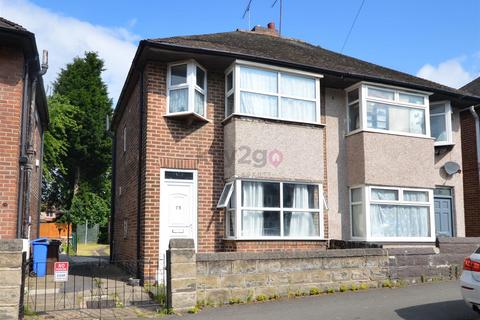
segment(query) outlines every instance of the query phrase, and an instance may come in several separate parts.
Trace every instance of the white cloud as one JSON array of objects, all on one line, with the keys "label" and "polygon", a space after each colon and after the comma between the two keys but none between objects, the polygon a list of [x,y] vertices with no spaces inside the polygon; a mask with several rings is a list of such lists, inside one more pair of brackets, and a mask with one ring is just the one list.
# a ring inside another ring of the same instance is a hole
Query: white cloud
[{"label": "white cloud", "polygon": [[471,81],[476,77],[473,73],[466,70],[461,63],[461,59],[451,59],[446,61],[442,62],[436,66],[429,64],[423,65],[417,73],[417,76],[423,78],[446,85],[455,88],[459,88]]},{"label": "white cloud", "polygon": [[105,70],[103,74],[103,79],[107,84],[110,97],[116,102],[118,98],[136,50],[136,41],[140,38],[124,28],[109,28],[59,14],[38,6],[25,0],[0,0],[0,16],[22,25],[35,34],[39,52],[46,48],[49,52],[49,69],[44,78],[46,85],[51,84],[56,78],[60,70],[76,56],[83,56],[85,51],[96,51],[105,62]]}]

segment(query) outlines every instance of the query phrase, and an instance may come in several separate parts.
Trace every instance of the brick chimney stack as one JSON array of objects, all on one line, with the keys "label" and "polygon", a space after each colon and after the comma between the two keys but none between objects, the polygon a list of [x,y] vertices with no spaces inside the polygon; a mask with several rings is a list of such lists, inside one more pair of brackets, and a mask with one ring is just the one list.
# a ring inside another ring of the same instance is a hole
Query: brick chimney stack
[{"label": "brick chimney stack", "polygon": [[257,25],[254,27],[253,27],[251,31],[254,32],[258,33],[263,34],[274,36],[279,36],[278,30],[276,30],[274,22],[269,22],[266,28],[259,25]]}]

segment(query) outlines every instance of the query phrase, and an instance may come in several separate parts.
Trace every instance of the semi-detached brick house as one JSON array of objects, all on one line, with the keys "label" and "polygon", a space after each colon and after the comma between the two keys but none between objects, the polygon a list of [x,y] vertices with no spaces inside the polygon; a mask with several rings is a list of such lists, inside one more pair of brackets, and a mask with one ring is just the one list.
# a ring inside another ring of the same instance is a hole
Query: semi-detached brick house
[{"label": "semi-detached brick house", "polygon": [[[466,236],[475,237],[480,236],[480,119],[480,105],[476,105],[464,110],[461,114],[462,142],[464,191]],[[480,77],[461,88],[461,90],[478,96],[480,95]]]},{"label": "semi-detached brick house", "polygon": [[113,125],[115,135],[112,230],[112,259],[119,260],[163,261],[170,238],[193,238],[198,252],[300,250],[325,248],[329,239],[349,239],[388,244],[432,244],[437,235],[465,236],[459,110],[480,102],[480,97],[406,74],[343,55],[294,39],[279,36],[271,24],[268,28],[256,27],[252,30],[147,40],[141,41],[116,108]]},{"label": "semi-detached brick house", "polygon": [[21,238],[25,239],[38,237],[38,231],[41,189],[41,173],[43,146],[43,133],[48,123],[48,114],[47,103],[43,84],[42,75],[46,70],[46,65],[40,65],[34,34],[28,31],[19,25],[0,17],[0,239],[10,239]]}]

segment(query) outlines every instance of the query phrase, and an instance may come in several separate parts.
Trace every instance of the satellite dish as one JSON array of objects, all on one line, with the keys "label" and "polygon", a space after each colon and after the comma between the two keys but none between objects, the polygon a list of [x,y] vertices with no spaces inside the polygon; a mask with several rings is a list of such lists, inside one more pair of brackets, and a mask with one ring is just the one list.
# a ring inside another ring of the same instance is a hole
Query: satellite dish
[{"label": "satellite dish", "polygon": [[461,171],[460,166],[459,164],[455,162],[450,161],[446,163],[445,163],[443,167],[445,171],[448,175],[452,175],[460,171]]}]

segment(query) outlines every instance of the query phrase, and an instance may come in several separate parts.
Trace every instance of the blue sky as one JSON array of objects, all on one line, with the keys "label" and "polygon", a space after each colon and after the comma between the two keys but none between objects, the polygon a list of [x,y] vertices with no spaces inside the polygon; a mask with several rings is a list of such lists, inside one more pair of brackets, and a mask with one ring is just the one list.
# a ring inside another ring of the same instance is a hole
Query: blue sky
[{"label": "blue sky", "polygon": [[[111,86],[111,97],[116,100],[139,39],[181,35],[230,31],[240,28],[248,30],[248,19],[241,19],[248,0],[152,1],[72,0],[68,1],[48,0],[0,0],[0,15],[24,25],[36,33],[40,49],[44,44],[58,61],[49,77],[53,79],[60,66],[85,50],[98,50],[106,61],[108,72],[106,80]],[[362,10],[344,51],[348,55],[456,87],[461,86],[480,74],[480,26],[479,22],[480,0],[410,0],[394,1],[366,0]],[[315,1],[311,0],[284,0],[283,35],[300,39],[339,52],[362,0]],[[270,21],[275,21],[278,28],[278,7],[271,9],[272,0],[253,0],[251,8],[251,25],[265,25]],[[42,21],[48,22],[46,28]]]}]

